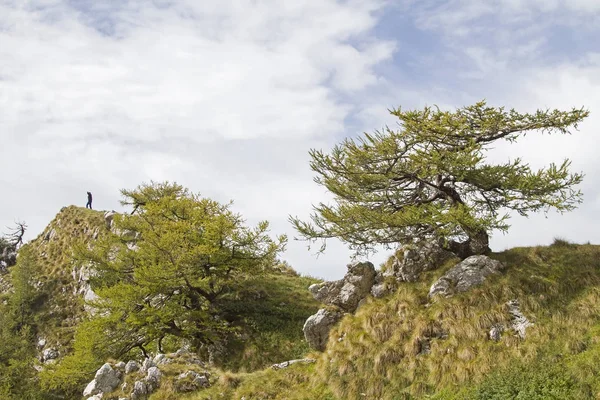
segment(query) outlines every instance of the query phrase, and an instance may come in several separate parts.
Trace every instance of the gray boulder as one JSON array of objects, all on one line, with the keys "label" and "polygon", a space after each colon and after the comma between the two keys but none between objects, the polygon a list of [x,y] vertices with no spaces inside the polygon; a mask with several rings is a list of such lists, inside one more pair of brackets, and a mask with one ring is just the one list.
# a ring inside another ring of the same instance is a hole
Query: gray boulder
[{"label": "gray boulder", "polygon": [[83,393],[83,397],[92,396],[101,393],[107,393],[111,392],[119,385],[120,381],[118,374],[107,362],[96,372],[94,379],[88,384]]},{"label": "gray boulder", "polygon": [[125,373],[128,374],[138,371],[140,368],[140,367],[139,363],[133,360],[129,360],[125,366]]},{"label": "gray boulder", "polygon": [[333,326],[343,317],[343,313],[340,311],[335,311],[324,309],[320,309],[317,313],[309,317],[306,321],[303,327],[304,336],[311,348],[322,351],[324,350],[328,340],[329,332]]},{"label": "gray boulder", "polygon": [[402,259],[396,258],[392,264],[390,270],[386,271],[386,275],[392,275],[396,277],[398,281],[415,282],[423,272],[437,269],[447,261],[455,256],[452,252],[445,250],[442,246],[441,240],[429,239],[415,243],[403,245],[401,249],[403,253]]},{"label": "gray boulder", "polygon": [[176,392],[182,393],[195,391],[201,388],[205,388],[210,386],[209,379],[210,375],[206,372],[201,374],[194,371],[188,371],[179,375],[178,375],[174,382],[174,387]]},{"label": "gray boulder", "polygon": [[488,276],[499,273],[506,268],[501,262],[492,259],[484,255],[475,255],[467,258],[452,268],[432,285],[429,292],[429,298],[437,295],[450,296],[456,293],[467,291],[473,287],[482,284]]},{"label": "gray boulder", "polygon": [[157,389],[160,385],[162,374],[158,367],[150,367],[147,372],[147,375],[145,379],[147,383],[149,391],[152,392]]},{"label": "gray boulder", "polygon": [[130,396],[132,400],[142,400],[147,399],[148,396],[151,392],[148,387],[147,383],[144,381],[137,381],[134,383],[134,387],[132,392]]},{"label": "gray boulder", "polygon": [[314,298],[326,304],[337,306],[348,312],[352,312],[356,310],[360,301],[369,294],[374,283],[376,274],[373,264],[369,262],[358,262],[356,263],[347,265],[348,271],[343,279],[335,281],[311,285],[309,289]]},{"label": "gray boulder", "polygon": [[153,360],[149,358],[145,358],[143,362],[140,371],[145,374],[151,367],[156,367],[156,365],[153,361]]}]

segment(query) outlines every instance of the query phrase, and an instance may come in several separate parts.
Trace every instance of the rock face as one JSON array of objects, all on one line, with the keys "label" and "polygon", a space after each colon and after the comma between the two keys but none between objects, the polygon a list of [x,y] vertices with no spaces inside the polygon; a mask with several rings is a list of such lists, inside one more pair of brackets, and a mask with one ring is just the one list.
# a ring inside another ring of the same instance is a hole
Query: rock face
[{"label": "rock face", "polygon": [[315,299],[329,305],[335,305],[348,312],[354,312],[358,306],[359,302],[369,294],[374,283],[376,274],[373,264],[369,262],[360,262],[347,265],[348,271],[342,280],[327,282],[311,285],[309,289]]},{"label": "rock face", "polygon": [[114,390],[120,383],[120,378],[117,371],[116,371],[106,362],[96,373],[94,379],[88,384],[83,393],[83,396],[92,396],[101,393],[108,393]]},{"label": "rock face", "polygon": [[333,311],[325,309],[320,309],[317,313],[309,317],[306,321],[303,328],[304,335],[310,347],[317,350],[323,351],[326,345],[331,327],[341,319],[343,315],[343,313],[339,311]]},{"label": "rock face", "polygon": [[441,241],[440,240],[425,240],[412,244],[407,244],[402,247],[403,253],[402,259],[397,258],[392,264],[391,269],[384,274],[388,276],[392,275],[396,277],[398,281],[414,282],[417,281],[421,273],[439,268],[446,261],[456,256],[452,253],[442,248]]},{"label": "rock face", "polygon": [[503,264],[484,255],[470,256],[452,268],[432,285],[429,292],[429,298],[437,295],[450,296],[456,293],[468,291],[470,289],[483,283],[489,275],[500,273],[505,267]]}]

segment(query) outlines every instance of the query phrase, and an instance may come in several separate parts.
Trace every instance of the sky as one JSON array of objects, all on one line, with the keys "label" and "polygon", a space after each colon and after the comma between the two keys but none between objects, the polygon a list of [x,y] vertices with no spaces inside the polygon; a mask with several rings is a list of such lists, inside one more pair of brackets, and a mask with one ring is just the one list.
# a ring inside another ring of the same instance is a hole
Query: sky
[{"label": "sky", "polygon": [[[220,202],[234,201],[232,210],[243,215],[249,225],[268,219],[273,235],[287,234],[290,240],[282,257],[301,273],[327,279],[341,279],[353,254],[340,241],[329,240],[326,252],[318,256],[305,242],[294,240],[295,233],[288,220],[290,214],[307,220],[314,204],[331,201],[331,196],[313,181],[309,149],[328,150],[343,140],[397,123],[387,110],[399,107],[406,109],[435,105],[450,110],[485,99],[490,104],[526,112],[538,109],[584,107],[592,113],[570,136],[530,134],[517,144],[500,144],[491,151],[490,159],[500,161],[520,156],[536,168],[569,158],[574,172],[583,172],[584,203],[572,213],[513,217],[508,233],[493,232],[491,247],[496,252],[512,247],[550,244],[555,237],[600,244],[600,231],[596,227],[600,212],[600,191],[597,184],[600,113],[600,0],[203,0],[0,0],[0,169],[0,230],[25,220],[30,240],[38,235],[64,205],[85,206],[87,190],[93,192],[95,209],[123,211],[119,189],[133,189],[142,182],[170,180]],[[391,254],[384,249],[368,258],[377,266]]]}]

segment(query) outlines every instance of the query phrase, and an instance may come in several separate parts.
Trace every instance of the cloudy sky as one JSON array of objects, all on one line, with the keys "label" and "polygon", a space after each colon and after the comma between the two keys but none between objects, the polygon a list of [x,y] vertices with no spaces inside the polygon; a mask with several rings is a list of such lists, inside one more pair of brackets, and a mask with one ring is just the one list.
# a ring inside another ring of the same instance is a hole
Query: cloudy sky
[{"label": "cloudy sky", "polygon": [[[600,0],[202,0],[0,0],[0,229],[20,219],[27,222],[34,238],[64,205],[86,205],[86,191],[94,192],[94,208],[121,210],[119,190],[152,180],[173,180],[218,201],[234,200],[234,210],[243,214],[251,224],[264,219],[270,220],[273,233],[288,233],[291,239],[282,257],[303,273],[335,280],[343,275],[351,253],[341,244],[330,242],[326,253],[317,258],[304,242],[294,241],[287,215],[308,216],[313,205],[330,197],[312,181],[308,153],[311,148],[328,149],[346,137],[353,137],[395,123],[385,110],[396,107],[413,108],[436,104],[450,110],[485,98],[492,105],[532,111],[538,108],[588,107],[592,114],[571,137],[530,135],[517,145],[498,146],[490,157],[500,159],[520,155],[536,167],[571,157],[574,170],[585,172],[583,205],[574,213],[512,219],[513,227],[507,235],[494,234],[492,249],[550,243],[556,235],[579,242],[600,243],[600,191],[597,186],[600,111]],[[382,251],[370,259],[377,264],[387,257]]]}]

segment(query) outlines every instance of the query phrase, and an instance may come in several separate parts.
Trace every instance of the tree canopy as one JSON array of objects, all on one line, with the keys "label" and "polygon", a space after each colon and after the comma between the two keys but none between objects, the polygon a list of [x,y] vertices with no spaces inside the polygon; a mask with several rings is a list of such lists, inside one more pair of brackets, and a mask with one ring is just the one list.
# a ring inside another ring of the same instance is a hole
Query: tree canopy
[{"label": "tree canopy", "polygon": [[582,193],[573,187],[582,182],[583,174],[570,172],[571,161],[567,160],[535,171],[519,157],[496,165],[489,163],[484,155],[496,141],[514,142],[530,132],[567,134],[590,114],[585,109],[559,110],[539,110],[534,113],[520,113],[512,109],[490,107],[483,101],[451,112],[434,107],[405,111],[398,108],[389,112],[399,119],[399,130],[385,129],[353,139],[346,139],[329,153],[314,149],[310,151],[312,170],[318,173],[314,182],[327,188],[334,196],[334,205],[318,204],[308,222],[290,216],[290,220],[303,239],[313,241],[322,238],[324,251],[327,238],[338,238],[359,254],[369,253],[378,245],[392,246],[414,240],[436,237],[444,239],[447,247],[462,257],[488,252],[488,238],[492,230],[507,231],[509,212],[514,211],[523,216],[536,211],[554,209],[560,212],[573,210],[581,201]]},{"label": "tree canopy", "polygon": [[277,253],[283,250],[286,240],[285,235],[272,240],[268,235],[268,222],[262,221],[254,228],[246,227],[241,216],[232,212],[229,204],[223,204],[190,192],[178,184],[162,183],[143,184],[133,191],[123,191],[125,201],[138,206],[137,213],[130,215],[118,215],[114,217],[111,233],[94,245],[93,249],[81,248],[78,257],[92,266],[97,272],[91,284],[100,299],[91,303],[98,310],[90,323],[91,331],[106,332],[100,345],[107,353],[117,357],[136,347],[142,348],[156,339],[159,343],[164,339],[184,339],[196,348],[211,344],[218,335],[228,329],[228,323],[220,316],[220,300],[228,294],[236,279],[245,274],[259,274],[274,265]]}]

